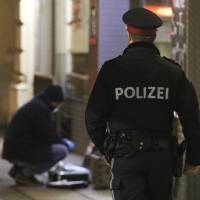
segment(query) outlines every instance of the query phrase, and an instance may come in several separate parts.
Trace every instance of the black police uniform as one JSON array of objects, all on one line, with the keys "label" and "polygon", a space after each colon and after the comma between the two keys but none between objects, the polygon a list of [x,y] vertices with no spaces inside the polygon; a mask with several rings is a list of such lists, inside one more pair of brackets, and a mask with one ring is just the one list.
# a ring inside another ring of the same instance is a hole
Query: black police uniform
[{"label": "black police uniform", "polygon": [[[111,134],[124,133],[132,135],[143,135],[153,138],[157,137],[166,138],[172,134],[173,112],[177,112],[183,127],[185,137],[188,144],[187,149],[186,162],[191,165],[200,165],[200,135],[200,125],[198,103],[196,93],[192,84],[186,77],[184,71],[174,62],[160,56],[159,50],[151,42],[136,42],[129,45],[125,50],[122,55],[114,59],[107,61],[102,67],[99,73],[95,84],[90,96],[86,110],[86,126],[89,134],[92,140],[99,150],[104,153],[104,144],[106,136],[106,131],[108,123]],[[113,198],[120,200],[171,200],[172,174],[172,153],[170,148],[160,148],[143,151],[143,143],[140,143],[141,150],[128,155],[112,159],[112,173],[113,177],[111,186],[113,191]],[[134,19],[134,9],[125,14],[123,18],[126,23],[130,18],[130,14]],[[157,27],[160,22],[152,19],[151,26]],[[147,11],[143,9],[136,9],[136,16]]]}]

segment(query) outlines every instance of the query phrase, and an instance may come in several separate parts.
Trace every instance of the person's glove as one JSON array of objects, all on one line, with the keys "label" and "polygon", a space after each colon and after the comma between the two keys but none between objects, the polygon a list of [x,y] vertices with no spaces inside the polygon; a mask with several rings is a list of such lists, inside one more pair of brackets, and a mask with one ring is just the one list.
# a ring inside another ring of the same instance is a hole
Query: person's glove
[{"label": "person's glove", "polygon": [[76,146],[74,142],[66,138],[62,139],[63,144],[66,145],[67,149],[68,147],[69,152],[73,151],[74,150]]}]

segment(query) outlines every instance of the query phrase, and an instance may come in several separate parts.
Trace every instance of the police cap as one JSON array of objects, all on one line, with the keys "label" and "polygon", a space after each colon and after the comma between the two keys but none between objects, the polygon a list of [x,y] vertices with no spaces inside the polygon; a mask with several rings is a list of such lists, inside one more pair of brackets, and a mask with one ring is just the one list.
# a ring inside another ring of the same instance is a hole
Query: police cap
[{"label": "police cap", "polygon": [[156,28],[160,27],[162,24],[162,20],[155,14],[149,10],[144,8],[135,8],[130,10],[125,13],[124,14],[122,18],[124,22],[127,25],[128,29],[126,29],[130,32],[136,32],[140,33],[139,29],[140,30],[147,31],[145,32],[140,31],[142,35],[142,33],[153,34],[156,32]]}]

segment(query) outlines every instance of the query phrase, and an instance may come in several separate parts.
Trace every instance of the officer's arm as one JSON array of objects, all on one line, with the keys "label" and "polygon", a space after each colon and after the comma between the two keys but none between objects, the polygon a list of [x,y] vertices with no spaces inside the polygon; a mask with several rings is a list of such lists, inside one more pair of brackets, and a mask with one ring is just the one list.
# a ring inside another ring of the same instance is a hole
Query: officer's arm
[{"label": "officer's arm", "polygon": [[175,108],[178,114],[183,128],[183,132],[187,142],[186,161],[187,165],[200,165],[200,119],[198,101],[196,93],[194,88],[191,82],[186,78],[184,73],[182,73],[182,77],[180,80],[176,98],[176,104]]},{"label": "officer's arm", "polygon": [[95,145],[100,151],[102,154],[103,152],[103,144],[105,139],[106,133],[106,125],[108,120],[110,104],[109,102],[108,91],[108,77],[107,66],[108,65],[104,64],[101,69],[98,75],[93,89],[90,95],[85,114],[86,126],[88,133],[91,139]]}]

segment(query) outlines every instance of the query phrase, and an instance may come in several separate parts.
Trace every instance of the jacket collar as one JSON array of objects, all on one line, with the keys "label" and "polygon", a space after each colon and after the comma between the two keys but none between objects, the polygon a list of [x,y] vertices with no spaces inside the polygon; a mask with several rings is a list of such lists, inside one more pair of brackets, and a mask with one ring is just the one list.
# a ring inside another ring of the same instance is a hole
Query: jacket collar
[{"label": "jacket collar", "polygon": [[158,49],[153,43],[147,42],[135,42],[133,43],[132,43],[124,50],[123,55],[130,54],[138,54],[142,56],[143,58],[146,54],[155,55],[160,55],[160,51]]},{"label": "jacket collar", "polygon": [[52,106],[48,98],[44,92],[43,91],[39,93],[35,98],[36,99],[40,99],[40,101],[42,101],[48,108],[51,113],[55,108],[53,105]]}]

